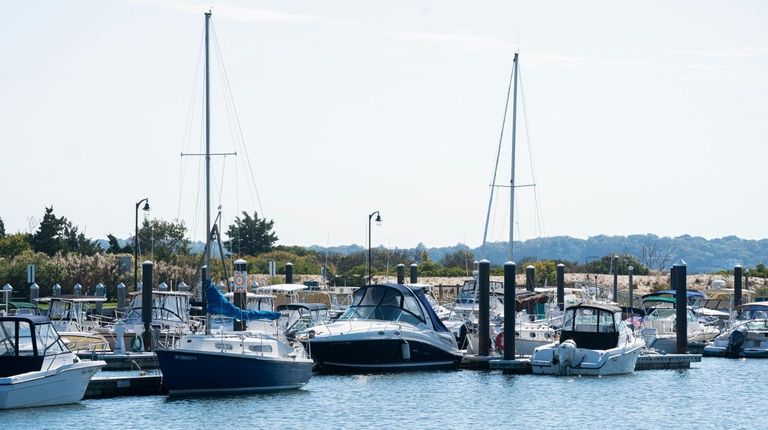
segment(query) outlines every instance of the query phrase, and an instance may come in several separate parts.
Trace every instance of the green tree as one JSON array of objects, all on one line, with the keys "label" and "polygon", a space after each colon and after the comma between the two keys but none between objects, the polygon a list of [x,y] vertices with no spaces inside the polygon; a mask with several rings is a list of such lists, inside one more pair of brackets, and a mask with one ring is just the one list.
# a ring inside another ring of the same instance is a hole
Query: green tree
[{"label": "green tree", "polygon": [[32,246],[35,252],[41,252],[51,256],[64,249],[65,245],[63,237],[66,221],[65,217],[57,218],[53,212],[53,206],[45,208],[45,214],[37,230],[31,239]]},{"label": "green tree", "polygon": [[6,258],[11,259],[24,252],[32,249],[30,242],[30,235],[26,233],[17,233],[0,237],[0,258]]},{"label": "green tree", "polygon": [[168,221],[158,219],[150,220],[145,219],[143,222],[138,234],[139,242],[139,251],[143,255],[153,254],[153,258],[158,261],[165,261],[169,262],[174,261],[176,255],[187,255],[190,241],[186,236],[187,229],[183,221],[178,220]]},{"label": "green tree", "polygon": [[258,217],[258,213],[254,211],[252,218],[246,211],[242,211],[243,218],[236,217],[234,223],[227,228],[226,235],[231,239],[225,242],[225,246],[230,252],[240,255],[256,255],[260,253],[269,252],[278,238],[272,230],[274,225],[274,221]]},{"label": "green tree", "polygon": [[110,254],[116,254],[125,253],[129,254],[133,253],[133,247],[128,242],[126,245],[121,247],[117,238],[111,234],[107,235],[109,246],[106,252]]},{"label": "green tree", "polygon": [[65,252],[74,252],[83,255],[91,256],[99,252],[100,250],[98,243],[85,237],[84,233],[78,232],[78,227],[73,225],[70,221],[65,221],[64,226],[63,237],[65,245]]},{"label": "green tree", "polygon": [[0,238],[1,238],[5,237],[6,233],[5,232],[5,227],[2,218],[0,218]]}]

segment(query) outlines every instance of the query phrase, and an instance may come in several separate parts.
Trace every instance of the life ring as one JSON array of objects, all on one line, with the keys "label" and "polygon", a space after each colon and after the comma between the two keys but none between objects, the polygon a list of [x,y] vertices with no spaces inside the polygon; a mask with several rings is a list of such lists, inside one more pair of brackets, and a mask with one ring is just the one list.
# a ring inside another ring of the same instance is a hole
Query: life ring
[{"label": "life ring", "polygon": [[234,282],[235,286],[240,287],[246,286],[245,285],[245,278],[242,273],[238,273],[234,275]]},{"label": "life ring", "polygon": [[502,352],[504,351],[504,333],[502,332],[498,334],[497,335],[495,339],[495,343],[497,351],[501,353]]},{"label": "life ring", "polygon": [[136,334],[132,340],[131,343],[131,347],[133,352],[139,352],[143,351],[144,348],[142,336],[138,334]]}]

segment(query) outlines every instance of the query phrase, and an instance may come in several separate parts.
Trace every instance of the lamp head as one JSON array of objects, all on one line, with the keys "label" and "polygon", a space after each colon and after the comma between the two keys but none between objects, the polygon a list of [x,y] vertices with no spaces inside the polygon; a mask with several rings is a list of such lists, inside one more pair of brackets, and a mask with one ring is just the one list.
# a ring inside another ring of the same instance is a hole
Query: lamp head
[{"label": "lamp head", "polygon": [[148,203],[148,199],[145,203],[145,204],[142,210],[146,212],[149,212],[150,211],[150,207]]},{"label": "lamp head", "polygon": [[377,224],[377,226],[380,226],[382,221],[380,214],[377,214],[377,216],[375,220]]}]

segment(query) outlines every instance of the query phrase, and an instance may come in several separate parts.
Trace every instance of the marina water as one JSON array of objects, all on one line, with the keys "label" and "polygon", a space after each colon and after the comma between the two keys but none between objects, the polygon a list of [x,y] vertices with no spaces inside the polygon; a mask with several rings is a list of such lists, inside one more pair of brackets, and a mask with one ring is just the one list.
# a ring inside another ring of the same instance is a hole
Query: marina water
[{"label": "marina water", "polygon": [[539,428],[561,426],[565,428],[697,428],[760,428],[765,426],[765,412],[760,403],[764,396],[763,375],[768,374],[768,360],[738,360],[706,357],[690,369],[642,371],[629,375],[605,377],[557,377],[526,375],[504,375],[498,371],[478,371],[470,370],[359,375],[315,375],[303,389],[286,393],[215,397],[169,398],[165,396],[129,397],[85,400],[76,405],[4,411],[0,411],[2,429],[48,428],[169,429],[227,428],[388,429],[452,429]]}]

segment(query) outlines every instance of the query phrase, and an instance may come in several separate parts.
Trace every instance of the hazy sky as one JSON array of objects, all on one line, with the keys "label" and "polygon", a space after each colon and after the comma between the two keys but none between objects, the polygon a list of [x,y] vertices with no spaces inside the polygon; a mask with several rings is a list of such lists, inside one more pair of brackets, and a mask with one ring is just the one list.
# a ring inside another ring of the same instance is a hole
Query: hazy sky
[{"label": "hazy sky", "polygon": [[[225,107],[221,76],[214,78],[213,151],[240,154],[215,159],[214,205],[221,204],[225,225],[242,210],[258,211],[274,221],[281,245],[367,244],[368,214],[379,209],[384,223],[373,227],[373,245],[402,246],[480,245],[513,55],[520,51],[523,96],[518,101],[518,184],[530,184],[533,165],[537,188],[518,188],[515,239],[562,235],[580,237],[635,234],[768,237],[766,182],[768,146],[768,2],[762,1],[378,1],[27,1],[6,3],[0,34],[0,123],[1,129],[0,214],[9,232],[34,230],[48,205],[95,238],[132,236],[136,201],[149,196],[153,217],[185,220],[194,239],[203,237],[199,158],[180,156],[180,152],[200,152],[200,59],[204,12],[210,7],[246,150],[231,138],[233,127]],[[493,241],[507,238],[508,189],[502,189],[489,235]],[[506,132],[498,183],[509,183],[510,133]],[[260,207],[248,185],[256,183]]]}]

